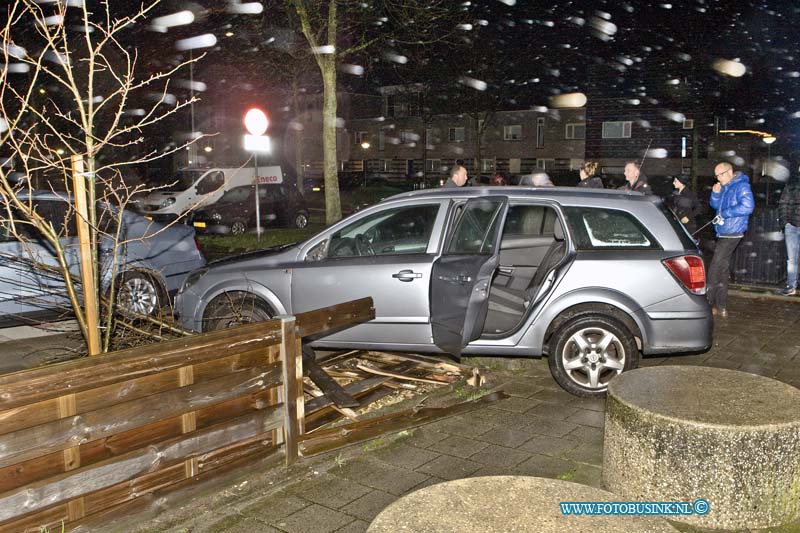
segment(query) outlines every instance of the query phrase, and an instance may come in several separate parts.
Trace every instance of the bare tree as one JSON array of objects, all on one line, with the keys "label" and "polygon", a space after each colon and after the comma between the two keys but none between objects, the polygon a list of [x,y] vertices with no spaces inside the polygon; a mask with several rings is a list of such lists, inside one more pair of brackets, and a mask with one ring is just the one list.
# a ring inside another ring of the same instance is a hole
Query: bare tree
[{"label": "bare tree", "polygon": [[[144,130],[192,103],[191,99],[181,101],[169,92],[169,77],[189,62],[179,62],[163,71],[142,75],[137,50],[124,39],[137,25],[141,26],[161,0],[153,0],[136,7],[112,10],[109,3],[69,2],[44,3],[33,0],[14,0],[8,7],[6,23],[0,30],[2,65],[0,72],[0,152],[8,158],[0,170],[0,224],[24,246],[31,261],[61,278],[72,310],[91,355],[108,351],[114,323],[120,250],[127,244],[123,221],[124,210],[133,195],[149,191],[145,185],[128,183],[124,175],[132,165],[144,163],[184,147],[178,146],[166,151],[144,149]],[[40,209],[33,193],[34,183],[64,197],[63,223]],[[81,271],[77,273],[64,237],[75,236],[70,219],[76,223]],[[43,264],[29,243],[37,239],[43,241],[57,260],[53,265]],[[106,259],[99,256],[100,247],[111,247]]]}]

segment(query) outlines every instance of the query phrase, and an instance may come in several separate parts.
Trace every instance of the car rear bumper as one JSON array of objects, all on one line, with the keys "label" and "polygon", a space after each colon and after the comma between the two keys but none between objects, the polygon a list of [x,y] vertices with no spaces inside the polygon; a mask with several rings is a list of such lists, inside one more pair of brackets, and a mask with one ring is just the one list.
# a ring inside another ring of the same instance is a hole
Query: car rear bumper
[{"label": "car rear bumper", "polygon": [[230,233],[230,226],[226,225],[215,224],[211,224],[206,222],[197,222],[196,220],[193,224],[195,231],[200,234],[226,235]]},{"label": "car rear bumper", "polygon": [[646,341],[642,347],[642,351],[644,355],[659,354],[690,353],[704,352],[711,348],[713,341],[713,320],[710,313],[701,313],[691,312],[682,317],[680,313],[671,313],[669,318],[663,318],[650,316],[646,323],[647,331],[645,335]]}]

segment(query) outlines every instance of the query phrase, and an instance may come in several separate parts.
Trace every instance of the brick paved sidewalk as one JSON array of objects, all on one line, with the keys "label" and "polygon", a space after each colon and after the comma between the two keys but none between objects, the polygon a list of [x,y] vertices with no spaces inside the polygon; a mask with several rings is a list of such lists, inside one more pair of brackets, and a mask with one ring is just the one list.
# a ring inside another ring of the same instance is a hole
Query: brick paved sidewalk
[{"label": "brick paved sidewalk", "polygon": [[[169,508],[148,522],[139,522],[139,531],[278,531],[293,532],[364,531],[375,515],[402,495],[431,484],[462,477],[507,474],[552,477],[602,488],[602,466],[604,401],[579,399],[561,390],[550,377],[546,360],[482,359],[467,362],[486,364],[493,384],[501,384],[512,397],[471,413],[446,419],[418,428],[306,461],[289,472],[280,467],[264,473],[246,475],[216,494],[205,495]],[[670,364],[711,366],[736,369],[772,377],[800,388],[800,306],[789,300],[733,298],[729,309],[731,317],[717,324],[714,349],[703,355],[643,359],[643,366]],[[130,524],[115,524],[103,531],[130,530]],[[782,531],[800,531],[800,524]]]}]

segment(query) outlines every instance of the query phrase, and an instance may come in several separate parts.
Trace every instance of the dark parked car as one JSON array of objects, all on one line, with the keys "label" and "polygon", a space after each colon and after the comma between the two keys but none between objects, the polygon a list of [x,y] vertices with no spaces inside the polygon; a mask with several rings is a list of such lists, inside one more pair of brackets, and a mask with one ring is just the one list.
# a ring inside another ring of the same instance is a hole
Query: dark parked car
[{"label": "dark parked car", "polygon": [[[215,203],[195,212],[193,218],[193,225],[199,233],[207,233],[240,235],[252,228],[256,228],[255,185],[248,185],[234,188],[228,191]],[[259,212],[262,227],[271,223],[303,229],[308,223],[308,212],[304,198],[293,185],[286,184],[258,185],[259,203]]]},{"label": "dark parked car", "polygon": [[[118,304],[124,308],[139,314],[154,314],[160,307],[169,303],[169,296],[177,291],[190,271],[205,265],[205,260],[194,238],[196,232],[184,225],[165,226],[125,210],[119,231],[120,245],[117,250],[116,275]],[[0,323],[4,326],[68,316],[71,310],[64,279],[57,270],[59,263],[52,245],[30,225],[17,224],[17,234],[13,232],[8,219],[0,222]],[[33,193],[31,200],[36,206],[36,210],[60,237],[70,272],[78,276],[80,259],[75,218],[67,196],[44,191]],[[98,258],[101,268],[101,286],[107,291],[111,283],[113,243],[108,237],[102,237],[98,247]],[[116,212],[116,208],[110,206],[107,211],[99,211],[98,225],[104,232],[116,231],[116,216],[109,216],[109,212]],[[15,210],[4,203],[3,209]]]},{"label": "dark parked car", "polygon": [[218,262],[190,274],[176,299],[177,322],[184,328],[200,331],[220,330],[239,323],[266,320],[279,314],[299,313],[366,296],[374,299],[376,319],[313,341],[313,348],[355,349],[529,357],[547,356],[553,377],[566,391],[583,396],[602,395],[614,375],[637,366],[640,356],[708,350],[712,342],[712,318],[705,295],[705,271],[696,244],[658,197],[622,191],[569,188],[489,187],[463,187],[402,193],[356,213],[304,242]]}]

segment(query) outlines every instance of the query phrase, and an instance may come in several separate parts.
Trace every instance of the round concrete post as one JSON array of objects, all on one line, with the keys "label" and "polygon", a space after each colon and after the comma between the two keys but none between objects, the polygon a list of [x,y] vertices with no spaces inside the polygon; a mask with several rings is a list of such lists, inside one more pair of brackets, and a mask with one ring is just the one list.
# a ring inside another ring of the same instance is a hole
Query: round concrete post
[{"label": "round concrete post", "polygon": [[800,518],[800,390],[769,378],[732,370],[689,366],[666,366],[644,368],[621,374],[609,386],[606,415],[603,472],[605,487],[621,497],[640,501],[694,501],[702,498],[708,502],[707,512],[669,517],[700,527],[735,529],[771,527],[791,523]]}]

